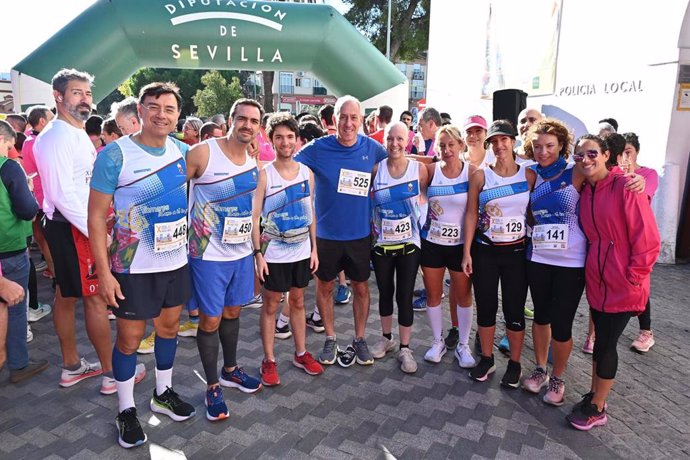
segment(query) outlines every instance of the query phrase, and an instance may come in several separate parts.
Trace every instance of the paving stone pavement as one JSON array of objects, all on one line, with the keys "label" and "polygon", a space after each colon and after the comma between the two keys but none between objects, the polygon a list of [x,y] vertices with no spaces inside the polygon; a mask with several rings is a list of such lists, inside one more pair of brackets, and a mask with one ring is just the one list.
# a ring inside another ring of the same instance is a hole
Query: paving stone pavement
[{"label": "paving stone pavement", "polygon": [[[657,345],[645,356],[628,349],[637,332],[637,319],[631,321],[619,343],[619,376],[609,400],[609,425],[584,433],[570,428],[563,416],[589,387],[591,359],[580,351],[586,328],[587,308],[583,297],[574,327],[575,348],[565,375],[567,383],[566,404],[561,408],[546,406],[540,399],[521,390],[506,391],[498,385],[508,359],[496,352],[497,372],[487,383],[473,383],[448,352],[440,364],[425,363],[422,358],[431,340],[425,314],[416,313],[412,345],[420,367],[414,376],[401,373],[393,352],[372,366],[328,367],[324,375],[312,378],[290,364],[293,347],[292,340],[275,340],[282,385],[251,395],[225,389],[231,419],[211,424],[204,416],[203,398],[205,386],[195,373],[203,373],[194,339],[180,337],[173,379],[176,391],[196,406],[197,416],[181,424],[151,413],[147,405],[154,385],[154,355],[139,356],[149,372],[143,382],[136,386],[135,399],[149,442],[141,448],[125,450],[117,446],[114,420],[117,405],[116,396],[100,396],[98,378],[67,389],[58,388],[61,357],[50,317],[32,324],[35,340],[29,345],[31,357],[50,360],[51,368],[29,382],[11,386],[6,370],[0,377],[0,459],[39,458],[55,459],[222,458],[325,458],[329,459],[424,458],[677,458],[690,457],[690,310],[690,265],[656,266],[653,276],[652,317]],[[243,310],[238,358],[247,371],[257,374],[262,355],[257,310]],[[341,346],[353,337],[351,305],[336,306],[336,328]],[[371,345],[379,333],[376,286],[371,275],[372,311],[366,332]],[[80,351],[91,360],[97,360],[83,330],[83,315],[78,313]],[[529,325],[522,370],[527,373],[534,364]],[[325,336],[307,331],[308,350],[317,355]],[[52,294],[47,281],[39,276],[41,301],[50,301]],[[313,288],[308,288],[307,307],[314,306]]]}]

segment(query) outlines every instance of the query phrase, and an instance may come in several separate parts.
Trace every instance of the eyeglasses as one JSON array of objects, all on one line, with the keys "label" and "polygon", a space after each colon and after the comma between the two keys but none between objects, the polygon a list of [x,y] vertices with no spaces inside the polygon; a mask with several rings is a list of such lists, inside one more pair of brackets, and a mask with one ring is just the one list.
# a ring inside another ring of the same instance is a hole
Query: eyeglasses
[{"label": "eyeglasses", "polygon": [[581,162],[585,159],[585,154],[589,160],[594,160],[599,156],[599,152],[596,150],[589,150],[583,153],[574,153],[573,156],[573,160],[576,162]]},{"label": "eyeglasses", "polygon": [[161,112],[162,111],[167,115],[174,115],[178,113],[177,109],[170,107],[161,108],[161,107],[155,104],[146,104],[148,105],[144,105],[144,106],[147,110],[153,114],[156,114]]}]

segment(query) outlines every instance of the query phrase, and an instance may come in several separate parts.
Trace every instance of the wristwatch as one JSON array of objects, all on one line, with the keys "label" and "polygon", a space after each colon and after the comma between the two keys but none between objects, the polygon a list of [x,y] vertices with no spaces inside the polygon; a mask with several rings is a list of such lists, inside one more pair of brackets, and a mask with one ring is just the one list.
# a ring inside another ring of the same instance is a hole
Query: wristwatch
[{"label": "wristwatch", "polygon": [[261,254],[262,253],[260,249],[254,249],[253,254],[254,258],[257,254]]}]

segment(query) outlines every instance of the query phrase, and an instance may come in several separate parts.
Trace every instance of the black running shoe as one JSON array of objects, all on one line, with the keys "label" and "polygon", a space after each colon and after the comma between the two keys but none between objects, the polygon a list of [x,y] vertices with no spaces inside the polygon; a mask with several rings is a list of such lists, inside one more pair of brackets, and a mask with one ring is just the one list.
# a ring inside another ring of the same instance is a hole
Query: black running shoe
[{"label": "black running shoe", "polygon": [[337,351],[337,359],[336,357],[337,362],[341,367],[345,368],[349,367],[355,363],[356,359],[356,353],[355,349],[352,345],[348,345],[344,351],[338,348]]},{"label": "black running shoe", "polygon": [[489,358],[482,356],[479,362],[469,373],[469,377],[476,381],[483,382],[487,380],[489,375],[495,371],[494,357],[493,355]]},{"label": "black running shoe", "polygon": [[445,341],[445,345],[448,350],[453,350],[457,347],[459,340],[459,332],[457,327],[452,327],[449,331],[447,336],[444,341]]},{"label": "black running shoe", "polygon": [[137,417],[136,408],[132,407],[122,411],[116,418],[116,425],[118,429],[118,443],[124,448],[130,448],[142,445],[147,441],[147,437],[140,424]]},{"label": "black running shoe", "polygon": [[521,373],[521,364],[509,359],[507,369],[501,381],[501,385],[505,387],[512,388],[518,388],[520,383]]},{"label": "black running shoe", "polygon": [[150,404],[151,411],[167,415],[175,421],[183,421],[188,419],[195,415],[195,409],[191,404],[184,402],[172,388],[168,387],[166,391],[161,395],[157,395],[155,389]]}]

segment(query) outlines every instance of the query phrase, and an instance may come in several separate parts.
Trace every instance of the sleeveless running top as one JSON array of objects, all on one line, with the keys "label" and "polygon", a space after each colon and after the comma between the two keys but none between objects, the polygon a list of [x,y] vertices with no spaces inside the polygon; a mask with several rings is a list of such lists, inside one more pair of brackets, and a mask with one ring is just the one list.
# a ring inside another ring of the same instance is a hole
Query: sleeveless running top
[{"label": "sleeveless running top", "polygon": [[229,261],[238,260],[252,254],[253,247],[251,240],[252,218],[252,202],[258,179],[258,171],[256,161],[247,155],[243,165],[236,165],[225,155],[218,145],[217,139],[208,139],[209,157],[207,168],[199,178],[192,179],[189,200],[189,223],[190,227],[189,250],[190,257],[210,261]]},{"label": "sleeveless running top", "polygon": [[276,263],[288,263],[300,261],[310,257],[311,249],[311,243],[309,237],[309,226],[312,222],[313,215],[309,180],[310,170],[306,165],[299,163],[299,170],[297,176],[291,180],[284,179],[276,169],[272,162],[264,168],[267,180],[262,215],[264,228],[261,239],[265,262]]},{"label": "sleeveless running top", "polygon": [[373,197],[374,211],[373,216],[374,230],[377,237],[376,245],[382,246],[387,245],[396,245],[406,243],[413,243],[420,248],[420,237],[419,218],[420,214],[419,199],[420,194],[419,175],[420,162],[409,160],[404,174],[399,178],[392,177],[387,167],[388,159],[384,159],[379,163],[373,186]]},{"label": "sleeveless running top", "polygon": [[166,139],[165,153],[160,156],[153,155],[145,151],[132,141],[129,136],[125,136],[116,141],[122,152],[122,167],[113,198],[116,218],[113,241],[110,250],[112,270],[117,273],[136,274],[173,271],[187,264],[187,203],[186,164],[181,152],[172,140]]},{"label": "sleeveless running top", "polygon": [[518,170],[515,175],[508,177],[502,177],[498,175],[490,168],[484,168],[485,181],[484,186],[479,195],[479,216],[476,236],[476,240],[482,244],[499,245],[516,244],[524,241],[526,232],[526,225],[525,218],[530,196],[528,183],[526,177],[526,168],[518,166]]},{"label": "sleeveless running top", "polygon": [[528,240],[527,255],[528,260],[549,265],[568,267],[584,267],[586,252],[586,238],[579,224],[579,204],[580,194],[572,185],[573,178],[574,164],[568,164],[563,172],[557,177],[552,180],[544,180],[538,173],[534,189],[530,195],[530,206],[533,219],[532,232],[532,238]]},{"label": "sleeveless running top", "polygon": [[421,237],[430,242],[445,246],[454,246],[464,243],[464,233],[462,227],[464,223],[467,201],[467,194],[469,183],[469,163],[463,163],[463,169],[457,178],[448,178],[442,173],[441,163],[436,163],[434,175],[427,191],[428,205],[426,220],[421,232]]}]

